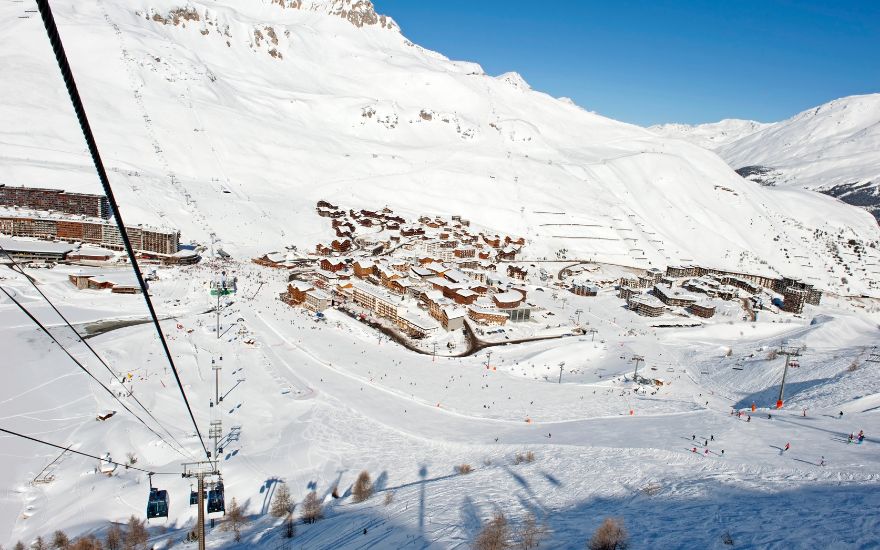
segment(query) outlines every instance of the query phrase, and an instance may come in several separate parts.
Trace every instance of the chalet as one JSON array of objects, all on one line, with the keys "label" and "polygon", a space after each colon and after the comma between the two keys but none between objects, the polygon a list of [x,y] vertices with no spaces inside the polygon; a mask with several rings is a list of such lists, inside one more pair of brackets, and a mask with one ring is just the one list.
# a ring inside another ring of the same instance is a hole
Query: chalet
[{"label": "chalet", "polygon": [[628,302],[628,308],[638,314],[643,316],[652,317],[659,317],[664,312],[664,306],[662,302],[655,297],[648,295],[639,295],[631,298]]},{"label": "chalet", "polygon": [[478,253],[478,257],[483,260],[487,260],[491,258],[491,253],[488,251],[481,251]]},{"label": "chalet", "polygon": [[304,305],[308,309],[315,312],[323,311],[330,307],[331,303],[330,295],[323,291],[318,289],[313,289],[306,292]]},{"label": "chalet", "polygon": [[461,329],[464,327],[464,320],[467,315],[466,310],[450,307],[443,307],[440,321],[445,330],[450,331]]},{"label": "chalet", "polygon": [[452,252],[456,258],[460,258],[464,259],[469,258],[476,258],[476,249],[473,247],[458,247]]},{"label": "chalet", "polygon": [[712,304],[698,302],[693,304],[688,308],[691,313],[696,316],[703,318],[710,318],[714,316],[715,312],[715,308]]},{"label": "chalet", "polygon": [[493,248],[501,248],[501,241],[500,237],[496,235],[489,237],[491,236],[482,235],[484,242],[489,246]]},{"label": "chalet", "polygon": [[413,285],[413,283],[406,279],[400,278],[396,278],[389,281],[385,286],[395,293],[402,294],[407,294],[409,290]]},{"label": "chalet", "polygon": [[401,236],[406,237],[419,236],[423,236],[425,233],[424,229],[422,228],[407,226],[409,227],[401,227],[400,232]]},{"label": "chalet", "polygon": [[497,257],[498,261],[514,261],[519,250],[518,249],[508,245],[498,252]]},{"label": "chalet", "polygon": [[352,241],[348,239],[343,239],[341,240],[334,240],[331,242],[331,246],[334,251],[341,252],[346,252],[351,249],[352,245]]},{"label": "chalet", "polygon": [[320,288],[331,288],[339,282],[339,277],[336,273],[326,270],[320,269],[315,271],[315,285]]},{"label": "chalet", "polygon": [[516,279],[521,280],[525,280],[528,274],[528,270],[522,267],[511,265],[507,266],[507,276]]},{"label": "chalet", "polygon": [[570,292],[574,293],[575,295],[589,297],[593,297],[597,296],[599,289],[597,286],[581,281],[573,281],[571,286],[569,288]]},{"label": "chalet", "polygon": [[453,293],[452,298],[455,303],[462,305],[470,305],[476,300],[479,295],[475,292],[469,289],[458,289]]},{"label": "chalet", "polygon": [[422,280],[430,278],[436,274],[430,270],[420,266],[415,266],[410,268],[409,272],[409,276],[414,279],[418,280]]},{"label": "chalet", "polygon": [[320,262],[320,269],[334,273],[342,270],[346,267],[346,263],[344,260],[336,258],[322,258]]},{"label": "chalet", "polygon": [[467,310],[467,314],[469,318],[481,324],[494,325],[505,325],[508,319],[508,314],[494,309],[480,307],[475,305],[470,305]]},{"label": "chalet", "polygon": [[398,317],[397,325],[412,337],[421,338],[432,335],[439,331],[440,325],[432,319],[425,319],[410,312],[402,312]]},{"label": "chalet", "polygon": [[653,290],[655,296],[660,299],[663,303],[669,306],[677,306],[686,307],[691,305],[697,301],[696,297],[690,294],[684,293],[662,284],[656,284]]},{"label": "chalet", "polygon": [[500,309],[512,309],[520,306],[525,298],[522,293],[516,290],[511,290],[506,292],[494,294],[492,298],[496,306]]},{"label": "chalet", "polygon": [[332,252],[332,248],[323,244],[317,244],[315,249],[315,253],[320,256],[329,256]]},{"label": "chalet", "polygon": [[288,284],[287,294],[286,292],[287,298],[283,300],[290,305],[297,305],[301,304],[305,301],[307,292],[314,289],[314,286],[308,283],[299,281],[296,281]]},{"label": "chalet", "polygon": [[353,263],[354,276],[362,279],[374,274],[375,270],[375,265],[372,261],[361,259],[359,259]]}]

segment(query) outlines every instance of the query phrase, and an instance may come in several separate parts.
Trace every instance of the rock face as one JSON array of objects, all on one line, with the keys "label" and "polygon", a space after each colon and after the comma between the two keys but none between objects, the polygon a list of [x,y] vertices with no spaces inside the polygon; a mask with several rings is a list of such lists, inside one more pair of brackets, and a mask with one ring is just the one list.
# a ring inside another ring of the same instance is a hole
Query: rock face
[{"label": "rock face", "polygon": [[396,23],[389,17],[376,13],[373,3],[368,0],[286,0],[274,0],[274,2],[285,7],[323,12],[340,17],[347,20],[357,27],[377,25],[382,28],[391,29],[398,29]]}]

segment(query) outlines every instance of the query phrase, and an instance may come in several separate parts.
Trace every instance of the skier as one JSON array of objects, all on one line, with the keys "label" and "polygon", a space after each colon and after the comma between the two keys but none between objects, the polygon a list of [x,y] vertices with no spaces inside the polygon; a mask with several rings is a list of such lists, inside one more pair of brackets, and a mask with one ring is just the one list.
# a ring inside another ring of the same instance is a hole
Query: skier
[{"label": "skier", "polygon": [[839,418],[842,419],[844,413],[842,412],[844,411],[840,411],[839,414]]},{"label": "skier", "polygon": [[713,434],[711,435],[710,436],[710,441],[714,441],[714,434]]},{"label": "skier", "polygon": [[826,465],[825,462],[824,456],[821,456],[820,459],[819,466],[825,467],[824,466]]},{"label": "skier", "polygon": [[723,448],[721,451],[721,454],[723,457],[725,452]]},{"label": "skier", "polygon": [[790,448],[790,443],[787,442],[784,448],[784,451],[788,451]]},{"label": "skier", "polygon": [[768,420],[772,420],[772,416],[769,412],[768,415]]},{"label": "skier", "polygon": [[747,415],[747,423],[750,422],[751,418],[751,416],[749,415]]},{"label": "skier", "polygon": [[803,417],[806,417],[806,409],[803,409]]},{"label": "skier", "polygon": [[695,434],[693,434],[692,437],[692,441],[695,440]]},{"label": "skier", "polygon": [[709,453],[709,449],[706,449],[704,453],[706,455],[710,454]]}]

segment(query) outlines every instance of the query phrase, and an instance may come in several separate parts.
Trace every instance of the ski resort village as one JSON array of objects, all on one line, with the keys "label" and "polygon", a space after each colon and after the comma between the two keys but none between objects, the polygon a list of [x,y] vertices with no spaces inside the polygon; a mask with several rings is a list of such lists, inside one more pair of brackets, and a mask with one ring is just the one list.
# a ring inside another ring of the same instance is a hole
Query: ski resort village
[{"label": "ski resort village", "polygon": [[[4,357],[0,409],[0,548],[20,550],[274,549],[715,549],[880,549],[880,229],[871,208],[823,191],[802,141],[844,130],[847,146],[820,170],[844,173],[829,183],[873,189],[879,160],[874,139],[880,95],[853,96],[776,125],[730,121],[713,125],[644,128],[614,120],[532,88],[517,72],[491,76],[477,63],[451,60],[412,42],[394,19],[363,0],[64,1],[0,3],[5,29],[0,45],[7,77],[0,81],[0,339]],[[796,163],[749,156],[763,148],[802,143]],[[757,164],[780,171],[773,185],[736,171]]]}]

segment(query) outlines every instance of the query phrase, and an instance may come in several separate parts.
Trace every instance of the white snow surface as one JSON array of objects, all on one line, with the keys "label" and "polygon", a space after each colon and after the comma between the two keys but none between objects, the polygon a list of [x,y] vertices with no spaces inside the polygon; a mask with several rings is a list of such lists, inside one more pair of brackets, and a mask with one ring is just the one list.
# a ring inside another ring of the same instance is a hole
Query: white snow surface
[{"label": "white snow surface", "polygon": [[816,190],[822,190],[844,184],[860,184],[880,181],[880,93],[844,97],[804,111],[784,121],[768,124],[739,120],[726,120],[716,123],[697,125],[668,124],[649,127],[651,131],[667,137],[683,139],[715,151],[734,169],[749,166],[763,166],[777,171],[776,184]]},{"label": "white snow surface", "polygon": [[[515,72],[493,78],[471,63],[456,62],[412,44],[393,26],[351,24],[350,9],[372,11],[367,2],[284,3],[255,0],[182,3],[174,0],[91,1],[53,3],[65,47],[126,221],[180,228],[185,240],[208,244],[212,232],[226,251],[238,256],[255,256],[293,244],[310,248],[333,235],[309,216],[318,199],[394,209],[408,216],[429,212],[478,219],[489,230],[527,237],[527,257],[542,258],[566,248],[569,257],[644,267],[693,262],[749,272],[796,273],[827,289],[841,286],[822,259],[808,266],[792,258],[815,256],[813,230],[876,241],[880,230],[868,214],[829,198],[806,193],[763,188],[740,178],[717,155],[685,142],[661,138],[645,129],[611,120],[533,90]],[[0,40],[0,53],[7,76],[0,85],[0,183],[100,191],[38,17],[24,17],[24,6],[9,1],[0,8],[8,25]]]},{"label": "white snow surface", "polygon": [[[880,378],[869,354],[880,336],[877,300],[829,293],[798,317],[762,309],[756,322],[745,321],[738,303],[719,303],[717,316],[705,321],[674,313],[655,321],[634,315],[608,287],[591,299],[528,285],[528,300],[567,331],[577,322],[598,332],[508,346],[467,357],[417,355],[335,309],[326,310],[326,322],[279,302],[288,272],[254,265],[249,259],[294,243],[307,248],[333,235],[313,210],[319,198],[357,208],[389,206],[403,214],[460,214],[486,230],[526,237],[525,255],[532,260],[567,247],[570,261],[545,265],[553,274],[576,259],[601,259],[616,277],[635,268],[684,262],[798,276],[839,292],[841,273],[814,232],[875,241],[878,227],[867,213],[799,188],[763,188],[740,178],[713,152],[593,114],[567,103],[409,43],[394,25],[356,24],[371,18],[369,2],[228,0],[205,2],[87,0],[52,4],[125,221],[181,228],[185,240],[210,244],[212,232],[233,259],[221,265],[160,268],[149,289],[203,436],[211,419],[223,420],[222,466],[228,506],[234,496],[251,519],[239,544],[218,527],[208,530],[208,548],[276,548],[284,543],[278,521],[266,513],[279,480],[287,483],[297,503],[312,489],[326,502],[324,520],[298,526],[292,549],[469,548],[480,527],[501,510],[517,528],[530,512],[548,529],[544,548],[581,548],[605,516],[623,516],[635,548],[723,548],[726,533],[738,548],[873,548],[880,528]],[[75,289],[67,280],[72,266],[25,271],[81,331],[106,331],[89,340],[113,370],[113,377],[71,336],[23,275],[0,264],[0,285],[32,311],[105,384],[137,413],[131,390],[161,423],[146,422],[183,446],[181,452],[146,429],[53,344],[3,293],[0,299],[0,344],[4,351],[4,382],[0,388],[0,426],[124,462],[129,451],[171,496],[170,518],[150,523],[151,546],[194,548],[183,540],[195,521],[180,463],[200,457],[201,449],[152,326],[146,323],[143,296]],[[5,29],[0,38],[0,183],[100,192],[39,19],[25,2],[0,3]],[[63,528],[69,535],[103,534],[108,524],[144,514],[150,482],[143,472],[121,468],[103,475],[96,460],[67,454],[53,464],[58,450],[0,435],[0,542],[7,548]],[[785,341],[807,347],[788,374],[785,409],[773,411],[784,362],[768,353]],[[876,278],[876,254],[871,249],[845,258],[855,272],[847,286],[858,295]],[[238,294],[222,298],[219,339],[209,286],[220,267],[238,278]],[[362,469],[371,473],[378,493],[366,502],[353,503],[349,490]],[[664,382],[662,386],[639,389],[629,380],[633,354],[646,357],[638,373]],[[212,360],[222,363],[221,406],[208,408],[215,392]],[[868,440],[848,445],[847,435],[864,428]],[[729,413],[757,406],[750,423]],[[534,451],[534,462],[516,464],[515,455]],[[655,323],[692,323],[690,328],[656,328]],[[466,476],[455,473],[461,463],[474,467]],[[132,375],[124,390],[113,378]]]}]

